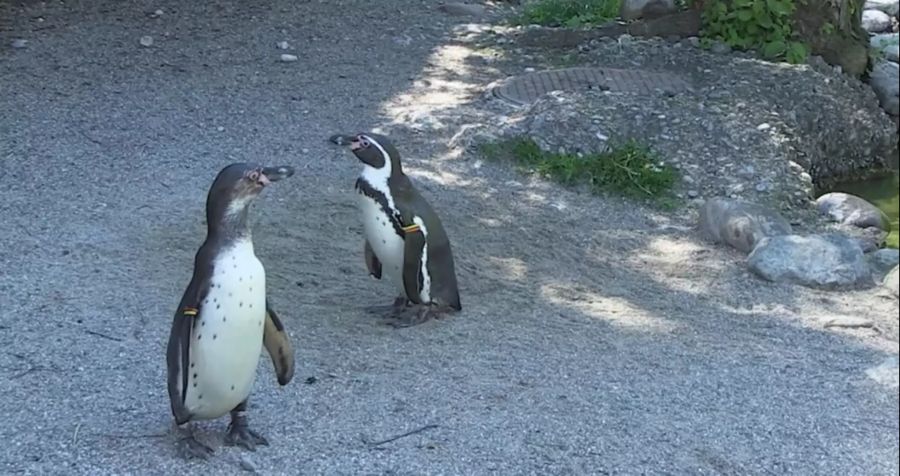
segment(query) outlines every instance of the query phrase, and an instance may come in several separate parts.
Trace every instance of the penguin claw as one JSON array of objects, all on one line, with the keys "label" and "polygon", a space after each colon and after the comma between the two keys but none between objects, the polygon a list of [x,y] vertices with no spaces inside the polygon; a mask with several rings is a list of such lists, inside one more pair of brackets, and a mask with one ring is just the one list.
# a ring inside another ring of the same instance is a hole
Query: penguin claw
[{"label": "penguin claw", "polygon": [[205,460],[214,454],[214,450],[211,448],[198,441],[192,436],[188,436],[179,440],[178,447],[179,452],[184,459],[200,459]]},{"label": "penguin claw", "polygon": [[257,446],[268,446],[269,444],[268,440],[264,437],[256,432],[244,426],[233,426],[226,435],[225,442],[227,446],[240,446],[250,451],[255,451]]}]

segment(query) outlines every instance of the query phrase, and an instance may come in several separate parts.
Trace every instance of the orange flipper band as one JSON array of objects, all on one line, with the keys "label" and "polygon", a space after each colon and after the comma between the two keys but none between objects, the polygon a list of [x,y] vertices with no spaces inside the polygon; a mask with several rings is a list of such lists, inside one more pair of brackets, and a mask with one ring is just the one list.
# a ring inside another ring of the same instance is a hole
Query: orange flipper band
[{"label": "orange flipper band", "polygon": [[195,308],[189,307],[185,307],[182,312],[183,315],[190,316],[195,316],[198,314],[198,310]]},{"label": "orange flipper band", "polygon": [[408,234],[418,232],[420,229],[419,225],[415,224],[413,224],[402,228],[403,231]]}]

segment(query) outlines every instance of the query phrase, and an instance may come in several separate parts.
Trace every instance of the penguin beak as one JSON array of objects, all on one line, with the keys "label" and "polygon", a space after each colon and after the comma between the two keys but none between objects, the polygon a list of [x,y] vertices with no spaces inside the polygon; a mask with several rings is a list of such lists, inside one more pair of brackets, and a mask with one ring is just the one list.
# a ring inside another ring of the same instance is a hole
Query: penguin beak
[{"label": "penguin beak", "polygon": [[258,182],[264,186],[282,179],[290,177],[294,174],[295,170],[293,167],[287,166],[274,166],[272,167],[264,167],[260,174]]}]

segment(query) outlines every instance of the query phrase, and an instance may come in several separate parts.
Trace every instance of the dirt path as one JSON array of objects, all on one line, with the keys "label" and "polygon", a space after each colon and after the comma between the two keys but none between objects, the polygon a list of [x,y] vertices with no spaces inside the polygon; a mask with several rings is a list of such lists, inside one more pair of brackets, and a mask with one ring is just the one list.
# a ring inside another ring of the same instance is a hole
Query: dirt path
[{"label": "dirt path", "polygon": [[[268,190],[254,212],[256,250],[267,267],[270,292],[295,340],[298,367],[294,383],[279,389],[265,359],[251,405],[251,422],[273,445],[251,454],[219,446],[225,419],[202,426],[218,451],[210,463],[189,463],[192,472],[232,475],[248,464],[265,474],[813,474],[898,474],[898,392],[867,377],[866,370],[897,354],[896,303],[874,291],[838,294],[765,284],[748,275],[737,254],[699,242],[687,217],[667,217],[620,200],[588,197],[528,179],[446,148],[453,127],[399,127],[448,116],[458,95],[467,92],[464,46],[452,41],[458,18],[442,16],[430,1],[259,2],[108,3],[0,4],[3,43],[0,52],[0,208],[5,226],[0,229],[0,415],[0,473],[71,474],[170,473],[185,468],[173,452],[163,353],[174,306],[189,277],[191,259],[204,234],[203,202],[213,174],[230,161],[249,160],[298,166],[297,176]],[[360,307],[391,300],[389,287],[365,276],[360,228],[350,192],[359,166],[346,152],[324,141],[331,132],[390,127],[410,173],[443,216],[457,256],[464,312],[450,319],[400,331],[377,325]],[[885,332],[824,330],[820,319],[837,314],[859,315],[882,321]],[[298,62],[280,63],[279,41],[289,41]],[[374,447],[373,443],[430,425],[428,430]],[[27,48],[10,49],[12,38],[27,38]],[[143,34],[155,38],[149,49],[138,45]]]}]

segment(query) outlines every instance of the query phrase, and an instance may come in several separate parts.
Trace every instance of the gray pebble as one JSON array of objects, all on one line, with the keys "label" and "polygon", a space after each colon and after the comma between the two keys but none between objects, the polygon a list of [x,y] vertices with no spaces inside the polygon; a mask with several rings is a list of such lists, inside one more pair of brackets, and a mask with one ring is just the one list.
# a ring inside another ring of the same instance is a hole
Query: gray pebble
[{"label": "gray pebble", "polygon": [[285,62],[294,62],[298,60],[298,57],[295,55],[287,54],[283,54],[281,55],[280,56],[280,61]]},{"label": "gray pebble", "polygon": [[27,46],[28,40],[22,39],[16,39],[11,42],[11,46],[14,48],[24,48]]},{"label": "gray pebble", "polygon": [[240,466],[243,470],[254,473],[257,472],[257,468],[254,462],[246,455],[242,455],[240,458]]},{"label": "gray pebble", "polygon": [[152,37],[150,36],[146,36],[146,35],[141,37],[139,41],[140,45],[144,46],[145,47],[149,47],[153,45],[154,41]]}]

